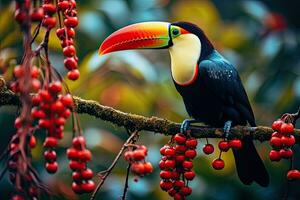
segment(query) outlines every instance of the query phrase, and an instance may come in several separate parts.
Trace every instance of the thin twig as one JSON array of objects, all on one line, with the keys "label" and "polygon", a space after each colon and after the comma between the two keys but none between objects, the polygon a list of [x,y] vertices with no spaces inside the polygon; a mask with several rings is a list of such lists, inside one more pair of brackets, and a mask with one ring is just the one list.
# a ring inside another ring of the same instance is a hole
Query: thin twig
[{"label": "thin twig", "polygon": [[119,152],[112,163],[107,170],[105,170],[104,174],[102,173],[99,175],[101,179],[100,178],[100,182],[97,185],[96,189],[94,190],[92,195],[91,196],[90,200],[94,200],[97,193],[104,183],[106,179],[109,175],[117,163],[119,159],[123,153],[126,148],[127,144],[131,143],[132,141],[138,133],[138,131],[134,131],[126,141],[123,145]]},{"label": "thin twig", "polygon": [[128,182],[129,180],[129,175],[131,166],[130,162],[127,167],[126,174],[126,176],[124,188],[122,198],[122,200],[126,200],[126,194],[128,190],[129,186]]}]

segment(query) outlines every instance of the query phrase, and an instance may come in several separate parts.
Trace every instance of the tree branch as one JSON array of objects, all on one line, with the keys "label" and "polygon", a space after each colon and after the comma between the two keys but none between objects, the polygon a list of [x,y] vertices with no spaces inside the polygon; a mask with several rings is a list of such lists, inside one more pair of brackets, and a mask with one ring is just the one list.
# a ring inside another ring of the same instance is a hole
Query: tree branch
[{"label": "tree branch", "polygon": [[[85,100],[78,97],[74,97],[76,108],[76,113],[84,113],[101,119],[105,121],[108,121],[118,126],[124,127],[130,130],[143,130],[157,133],[161,133],[167,135],[173,135],[180,131],[180,124],[164,119],[156,117],[146,117],[139,115],[128,113],[123,112],[107,106],[104,106],[95,101],[91,100]],[[273,132],[272,128],[264,126],[253,127],[241,126],[236,126],[231,129],[230,137],[241,138],[246,135],[252,135],[253,139],[261,141],[261,142],[269,140]],[[223,130],[220,128],[216,128],[205,126],[191,126],[191,135],[197,138],[221,138],[223,135]],[[19,106],[20,102],[18,96],[11,91],[6,88],[4,79],[0,77],[0,106],[7,105],[14,105]],[[300,142],[300,130],[296,128],[295,132],[295,136],[298,142]]]}]

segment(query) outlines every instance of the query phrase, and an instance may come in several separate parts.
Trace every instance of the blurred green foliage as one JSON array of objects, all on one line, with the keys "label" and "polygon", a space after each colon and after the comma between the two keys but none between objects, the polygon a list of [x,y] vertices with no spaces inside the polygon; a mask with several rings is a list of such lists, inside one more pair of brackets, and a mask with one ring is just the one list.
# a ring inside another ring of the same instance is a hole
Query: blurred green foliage
[{"label": "blurred green foliage", "polygon": [[[75,82],[67,82],[73,94],[89,99],[97,100],[102,104],[116,108],[126,112],[141,114],[147,116],[153,115],[179,122],[188,117],[181,98],[176,91],[170,76],[170,62],[167,50],[124,51],[100,57],[97,52],[100,44],[110,33],[126,25],[143,21],[188,21],[198,24],[207,34],[217,49],[236,66],[241,76],[253,107],[258,124],[269,125],[284,112],[295,112],[300,103],[300,35],[299,30],[300,24],[299,5],[298,1],[267,1],[178,0],[80,0],[78,5],[80,24],[76,31],[76,43],[80,64],[81,78]],[[216,157],[217,153],[211,156],[203,156],[201,149],[205,141],[201,141],[198,149],[199,155],[195,162],[197,177],[191,184],[194,190],[190,199],[212,199],[216,200],[235,199],[280,199],[286,189],[285,172],[288,168],[288,162],[270,163],[267,156],[270,148],[267,143],[257,145],[271,175],[271,185],[267,188],[261,188],[256,185],[245,186],[240,183],[236,175],[232,153],[225,154],[226,166],[223,171],[214,171],[210,164],[212,159]],[[86,115],[80,115],[81,121],[89,148],[93,151],[94,158],[91,167],[94,171],[101,171],[108,167],[126,138],[125,130]],[[14,3],[7,0],[1,0],[0,7],[0,71],[7,80],[11,79],[12,67],[22,59],[22,36],[18,26],[13,20]],[[60,168],[56,175],[48,175],[43,168],[42,143],[43,134],[38,132],[39,144],[33,152],[33,161],[42,179],[51,189],[54,199],[89,199],[89,195],[77,196],[71,191],[71,172],[68,168],[65,150],[70,144],[72,134],[69,126],[58,151]],[[136,183],[130,177],[129,199],[168,199],[167,194],[159,189],[158,163],[160,158],[159,149],[169,138],[157,134],[143,133],[140,142],[149,146],[149,160],[156,166],[153,174],[141,179]],[[120,161],[98,195],[98,199],[118,199],[122,192],[125,178],[126,162]],[[0,124],[6,128],[1,130],[2,139],[0,146],[3,149],[14,130],[12,126],[16,111],[10,107],[1,107]],[[50,39],[51,62],[64,76],[63,59],[59,42],[53,32]],[[11,191],[7,176],[0,184],[0,199],[7,199]],[[299,181],[288,184],[291,199],[300,199]],[[300,168],[299,147],[295,159],[296,167]],[[42,31],[36,42],[42,41],[44,31]]]}]

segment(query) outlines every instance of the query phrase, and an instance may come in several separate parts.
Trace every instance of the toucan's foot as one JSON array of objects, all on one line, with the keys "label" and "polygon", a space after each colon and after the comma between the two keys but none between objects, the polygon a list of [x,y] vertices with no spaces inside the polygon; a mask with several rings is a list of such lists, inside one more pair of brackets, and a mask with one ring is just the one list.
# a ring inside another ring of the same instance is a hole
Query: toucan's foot
[{"label": "toucan's foot", "polygon": [[223,130],[224,130],[224,137],[227,139],[229,135],[231,127],[232,121],[228,120],[230,121],[227,121],[225,122]]},{"label": "toucan's foot", "polygon": [[182,123],[181,125],[180,132],[184,134],[187,134],[185,133],[189,130],[189,126],[193,123],[195,123],[200,122],[194,119],[185,119]]}]

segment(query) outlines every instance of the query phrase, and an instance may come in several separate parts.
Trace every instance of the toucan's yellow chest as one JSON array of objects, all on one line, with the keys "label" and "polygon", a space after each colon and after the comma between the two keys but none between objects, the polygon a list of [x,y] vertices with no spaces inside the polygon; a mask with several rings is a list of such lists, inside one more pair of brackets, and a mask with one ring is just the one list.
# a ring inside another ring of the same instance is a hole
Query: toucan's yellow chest
[{"label": "toucan's yellow chest", "polygon": [[198,70],[197,62],[200,56],[201,52],[201,43],[199,39],[196,35],[192,34],[185,34],[180,36],[173,39],[173,46],[169,48],[169,50],[171,58],[171,68],[172,76],[174,80],[177,84],[183,85],[187,85],[193,81],[196,78]]}]

